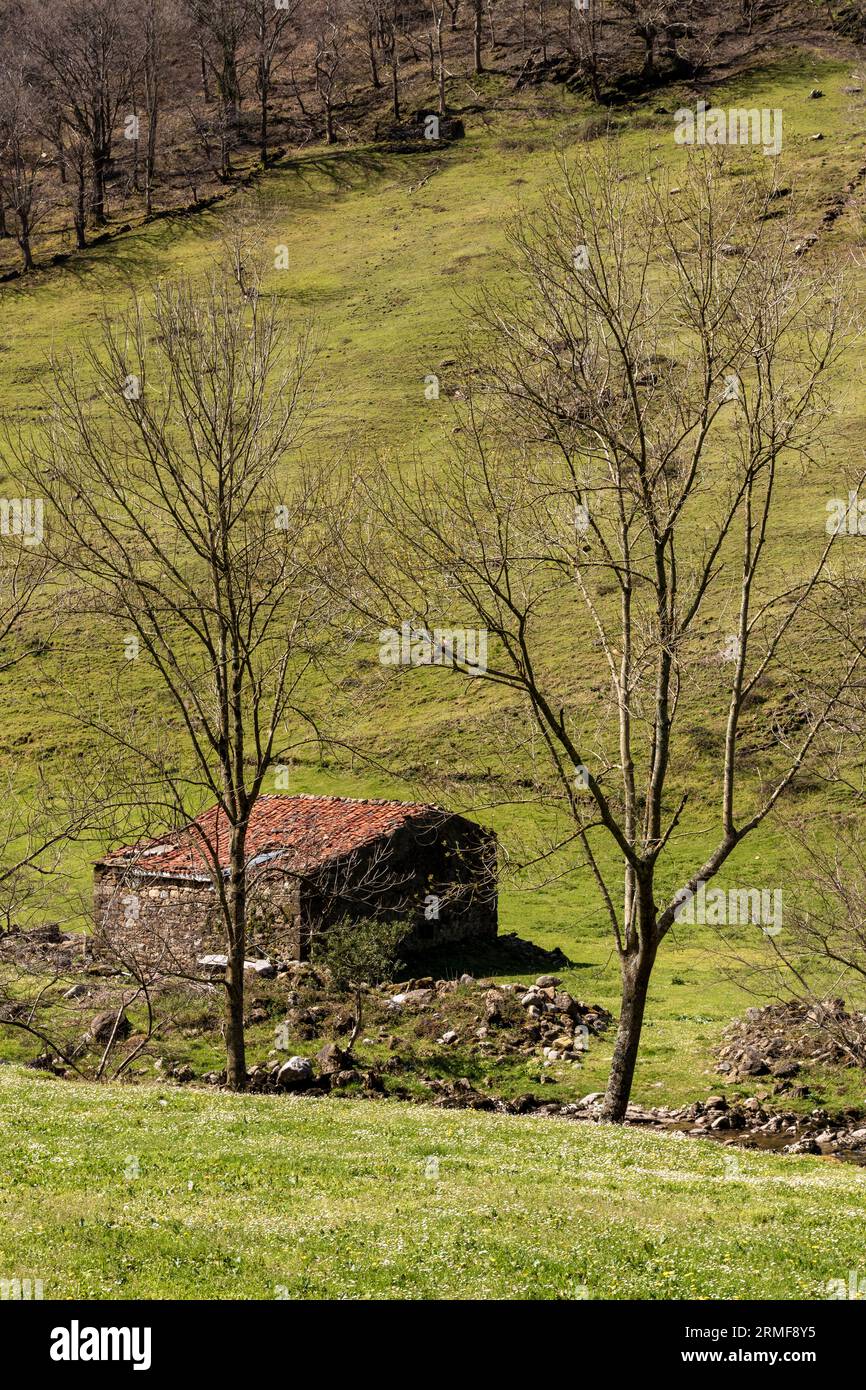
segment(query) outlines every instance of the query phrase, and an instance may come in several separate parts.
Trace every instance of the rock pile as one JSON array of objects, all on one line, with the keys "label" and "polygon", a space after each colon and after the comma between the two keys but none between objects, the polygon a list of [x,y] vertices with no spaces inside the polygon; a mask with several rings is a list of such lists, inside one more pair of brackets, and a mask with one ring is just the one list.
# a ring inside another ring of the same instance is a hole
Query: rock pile
[{"label": "rock pile", "polygon": [[477,981],[468,974],[457,980],[413,979],[387,1000],[386,1006],[390,1011],[431,1010],[444,1021],[448,1013],[447,997],[461,987],[483,1002],[483,1013],[473,1028],[444,1027],[436,1040],[445,1045],[454,1045],[473,1036],[482,1051],[517,1051],[529,1054],[540,1052],[547,1064],[562,1060],[577,1062],[587,1049],[590,1035],[601,1033],[611,1023],[611,1015],[599,1006],[586,1005],[563,990],[558,976],[540,975],[534,985],[513,984],[497,985],[491,980]]},{"label": "rock pile", "polygon": [[853,1053],[859,1048],[861,1057],[866,1057],[866,1015],[847,1012],[842,999],[828,999],[812,1005],[795,1000],[747,1010],[743,1018],[736,1021],[725,1030],[724,1041],[716,1051],[718,1072],[729,1080],[738,1081],[769,1075],[779,1078],[795,1077],[804,1064],[855,1064]]},{"label": "rock pile", "polygon": [[81,933],[63,932],[55,923],[43,927],[24,930],[14,927],[0,934],[0,962],[37,970],[50,970],[59,974],[86,969],[87,974],[106,973],[106,967],[88,960],[88,948],[92,940]]},{"label": "rock pile", "polygon": [[[592,1036],[600,1033],[611,1023],[611,1015],[603,1008],[582,1003],[563,989],[558,976],[542,975],[529,988],[522,984],[501,985],[464,975],[457,979],[416,978],[366,991],[365,1026],[382,1036],[389,1026],[409,1023],[417,1035],[448,1050],[464,1044],[480,1054],[519,1055],[537,1058],[545,1069],[560,1061],[578,1066]],[[437,1094],[437,1101],[490,1109],[496,1104],[491,1097],[473,1092],[468,1083],[440,1083],[423,1078],[423,1059],[401,1059],[401,1039],[392,1033],[386,1042],[393,1055],[381,1066],[364,1069],[334,1041],[324,1044],[314,1061],[298,1053],[287,1058],[273,1053],[267,1062],[250,1068],[252,1089],[334,1091],[356,1084],[375,1094],[382,1091],[382,1072],[410,1071]],[[352,1026],[351,1010],[330,998],[320,973],[308,967],[298,970],[286,997],[285,1036],[296,1043],[322,1036],[323,1032],[345,1033]],[[204,1079],[219,1085],[223,1075],[212,1072]]]}]

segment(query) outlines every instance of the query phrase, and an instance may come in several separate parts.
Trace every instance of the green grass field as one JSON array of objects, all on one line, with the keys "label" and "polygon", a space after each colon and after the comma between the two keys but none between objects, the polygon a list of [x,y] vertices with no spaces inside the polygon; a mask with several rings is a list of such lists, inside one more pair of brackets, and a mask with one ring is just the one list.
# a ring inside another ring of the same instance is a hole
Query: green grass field
[{"label": "green grass field", "polygon": [[155,1087],[87,1088],[0,1071],[0,1214],[0,1269],[6,1277],[42,1279],[45,1298],[398,1298],[515,1299],[824,1298],[830,1281],[862,1267],[862,1218],[866,1171],[815,1159],[785,1159],[721,1149],[718,1145],[552,1121],[456,1113],[381,1103],[225,1096]]},{"label": "green grass field", "polygon": [[[733,1177],[718,1146],[540,1121],[453,1114],[381,1104],[228,1097],[153,1088],[88,1089],[36,1079],[13,1066],[0,1070],[3,1226],[0,1275],[44,1278],[47,1297],[219,1296],[330,1296],[572,1298],[584,1285],[590,1297],[819,1297],[828,1278],[846,1278],[862,1252],[863,1178],[858,1170],[820,1161],[741,1154]],[[579,142],[590,108],[561,89],[518,99],[487,78],[488,119],[470,124],[466,141],[434,155],[392,156],[369,150],[313,151],[200,216],[159,220],[0,291],[0,395],[6,419],[36,421],[50,353],[77,353],[101,311],[117,312],[131,292],[162,276],[207,269],[236,216],[261,218],[261,260],[267,269],[278,247],[287,247],[289,270],[267,272],[265,284],[297,323],[312,315],[321,341],[324,397],[318,445],[332,451],[369,439],[434,452],[449,424],[446,401],[425,401],[424,377],[452,360],[460,348],[465,299],[496,267],[508,214],[535,201],[555,171],[557,152]],[[411,770],[436,761],[466,771],[479,817],[518,839],[535,828],[531,807],[495,807],[496,788],[487,782],[490,697],[475,693],[444,701],[434,680],[423,677],[359,694],[351,728],[391,773],[329,755],[326,763],[298,760],[293,790],[396,797],[412,795]],[[642,1103],[681,1103],[719,1089],[710,1053],[726,1021],[753,1002],[733,955],[758,953],[761,943],[743,937],[721,954],[711,928],[693,928],[666,941],[656,969],[634,1095]],[[785,110],[785,169],[806,187],[806,227],[818,226],[829,198],[839,194],[861,165],[866,101],[848,93],[853,67],[800,52],[714,100]],[[616,1007],[619,973],[589,874],[577,871],[535,892],[521,879],[504,880],[501,925],[548,947],[558,944],[575,963],[563,982],[583,998]],[[83,733],[18,668],[1,676],[3,762],[25,790],[37,762],[67,773],[87,750]],[[800,537],[866,444],[860,358],[838,387],[838,418],[824,471],[793,486],[784,511],[786,553],[795,564]],[[111,690],[121,647],[77,618],[44,658],[51,679]],[[616,115],[626,155],[675,159],[669,114],[680,102],[674,91]],[[697,758],[677,775],[691,782],[695,799],[690,839],[675,854],[667,887],[674,888],[716,820],[709,761]],[[722,887],[745,870],[783,885],[794,871],[783,835],[771,824],[730,862]],[[815,255],[850,262],[854,287],[863,292],[862,204],[855,198],[819,241]],[[595,1045],[575,1084],[581,1094],[604,1084],[610,1041]],[[862,1101],[862,1082],[851,1072],[824,1078],[825,1104]],[[818,786],[801,795],[798,807],[819,817],[835,805]],[[72,867],[77,887],[86,892],[93,845],[78,845]],[[218,1056],[219,1038],[190,1049],[204,1066]],[[18,1039],[3,1039],[4,1057],[20,1061],[27,1053]],[[139,1156],[140,1177],[123,1179],[128,1156]],[[439,1158],[439,1180],[423,1179],[430,1157]]]}]

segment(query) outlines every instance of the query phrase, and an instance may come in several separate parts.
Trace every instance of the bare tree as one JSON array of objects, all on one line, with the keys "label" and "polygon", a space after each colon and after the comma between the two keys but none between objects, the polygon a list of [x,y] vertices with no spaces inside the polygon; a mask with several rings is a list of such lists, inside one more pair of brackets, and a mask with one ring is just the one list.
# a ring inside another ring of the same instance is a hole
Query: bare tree
[{"label": "bare tree", "polygon": [[[251,0],[187,0],[201,62],[205,100],[208,100],[207,73],[213,77],[219,101],[219,122],[225,133],[225,142],[230,156],[231,147],[237,133],[242,96],[241,67],[243,48],[250,35],[253,20]],[[228,155],[224,163],[227,170],[230,162]]]},{"label": "bare tree", "polygon": [[269,108],[274,78],[280,65],[288,60],[297,41],[294,28],[300,7],[300,0],[282,0],[278,6],[271,0],[254,0],[254,17],[256,48],[256,90],[259,100],[259,147],[262,164],[268,164]]},{"label": "bare tree", "polygon": [[15,236],[21,252],[24,271],[33,270],[32,236],[37,225],[46,210],[44,191],[44,173],[45,159],[37,126],[35,93],[22,69],[0,69],[0,156],[4,202],[14,218]]},{"label": "bare tree", "polygon": [[400,87],[400,79],[399,75],[400,61],[398,42],[399,15],[398,0],[391,0],[391,6],[383,8],[383,48],[391,75],[391,98],[394,120],[399,122],[401,118]]},{"label": "bare tree", "polygon": [[483,0],[473,0],[473,69],[475,74],[479,75],[483,72],[482,51],[483,11]]},{"label": "bare tree", "polygon": [[620,13],[631,26],[631,32],[644,43],[641,78],[646,81],[652,81],[657,75],[656,56],[656,46],[659,39],[665,35],[671,20],[670,7],[667,0],[615,0]]},{"label": "bare tree", "polygon": [[198,848],[213,885],[217,916],[226,941],[225,1016],[228,1084],[242,1089],[246,1074],[243,1022],[244,962],[247,928],[247,824],[288,722],[308,719],[299,691],[314,654],[311,634],[320,594],[308,581],[308,552],[315,548],[318,499],[315,477],[300,466],[285,484],[283,469],[308,414],[311,349],[307,332],[290,344],[271,303],[242,295],[232,280],[152,286],[152,309],[138,300],[80,359],[54,365],[48,426],[36,441],[18,437],[9,442],[15,457],[44,490],[55,518],[50,550],[119,648],[129,640],[145,663],[167,714],[160,723],[134,716],[140,700],[118,690],[115,710],[93,698],[81,714],[110,741],[116,761],[129,760],[149,789],[145,802],[162,809],[163,825],[184,826],[208,799],[219,806],[219,830]]},{"label": "bare tree", "polygon": [[863,850],[859,810],[834,815],[818,827],[800,816],[787,824],[791,863],[796,864],[786,896],[783,923],[767,934],[762,955],[745,957],[732,946],[728,952],[738,965],[736,977],[740,985],[760,984],[761,997],[775,996],[805,1004],[811,1032],[827,1039],[835,1055],[860,1068],[866,1068],[866,892],[866,855]]},{"label": "bare tree", "polygon": [[549,49],[548,45],[549,35],[546,0],[537,0],[536,4],[538,24],[538,33],[542,54],[542,60],[546,65],[549,55]]},{"label": "bare tree", "polygon": [[[482,299],[477,360],[465,376],[468,402],[443,469],[377,467],[365,490],[356,486],[357,516],[343,588],[377,626],[477,623],[493,650],[484,666],[456,650],[439,666],[514,692],[525,702],[568,819],[558,849],[581,857],[595,878],[620,963],[623,1002],[603,1114],[621,1121],[631,1089],[651,975],[660,945],[701,884],[710,881],[789,790],[824,733],[862,653],[855,621],[843,635],[825,621],[840,603],[827,571],[832,542],[820,527],[801,574],[782,562],[781,480],[816,446],[830,403],[823,385],[845,342],[846,320],[834,274],[808,271],[790,252],[788,217],[769,220],[775,186],[759,177],[728,180],[721,160],[696,156],[673,189],[665,176],[627,176],[607,149],[565,170],[543,213],[512,228],[507,293]],[[675,863],[699,831],[682,820],[689,797],[696,701],[718,731],[708,772],[720,802],[720,825],[699,827],[707,848],[677,887]],[[791,701],[760,780],[739,743],[743,710],[772,681],[783,682]],[[832,638],[836,659],[815,675],[807,653]],[[591,705],[577,674],[588,665],[596,677]]]},{"label": "bare tree", "polygon": [[381,89],[382,83],[379,68],[378,54],[382,47],[383,25],[383,8],[384,0],[362,0],[359,11],[359,22],[361,29],[361,42],[365,52],[369,68],[371,85],[376,90]]},{"label": "bare tree", "polygon": [[432,26],[431,39],[431,55],[434,42],[436,51],[437,90],[438,96],[438,114],[443,117],[446,113],[446,75],[444,51],[443,28],[445,13],[444,0],[430,0],[430,9]]},{"label": "bare tree", "polygon": [[314,36],[314,58],[315,90],[324,116],[326,140],[329,145],[335,142],[335,108],[344,89],[347,31],[338,4],[329,0]]},{"label": "bare tree", "polygon": [[326,966],[337,989],[351,991],[354,1001],[354,1020],[346,1049],[351,1053],[363,1026],[364,987],[377,984],[392,977],[398,965],[398,955],[406,924],[395,920],[369,918],[362,921],[345,919],[330,925],[326,931],[312,937],[313,960]]},{"label": "bare tree", "polygon": [[161,102],[164,59],[163,43],[164,39],[165,12],[162,0],[147,0],[144,17],[144,49],[142,61],[145,112],[147,123],[147,132],[145,162],[145,192],[146,214],[152,216],[156,175],[156,161],[158,145],[158,128]]},{"label": "bare tree", "polygon": [[[91,1080],[117,1080],[145,1050],[156,1028],[155,997],[162,983],[150,961],[143,965],[131,955],[115,949],[111,955],[111,969],[105,974],[106,956],[102,956],[99,989],[102,999],[108,992],[110,1005],[85,1026],[83,1010],[87,1009],[88,991],[79,976],[88,959],[86,950],[90,937],[78,932],[63,933],[56,924],[0,934],[0,1026],[36,1039],[42,1045],[41,1064],[56,1069],[59,1065]],[[143,1028],[134,1035],[125,1011],[138,1003],[143,1011]],[[46,867],[55,911],[61,890],[51,866]]]},{"label": "bare tree", "polygon": [[106,183],[111,161],[115,128],[129,96],[131,71],[129,41],[124,26],[125,13],[117,0],[70,0],[59,10],[33,11],[33,49],[40,59],[45,81],[53,87],[53,101],[64,111],[66,120],[87,142],[92,183],[90,209],[97,224],[106,224]]},{"label": "bare tree", "polygon": [[[600,77],[600,44],[603,21],[604,0],[582,0],[581,4],[577,6],[574,23],[576,36],[574,43],[581,69],[588,79],[593,99],[599,101],[601,96]],[[571,24],[571,8],[569,12]]]},{"label": "bare tree", "polygon": [[44,499],[4,499],[0,500],[0,673],[5,673],[41,649],[50,641],[56,622],[56,604],[53,610],[47,595],[52,566],[44,546]]}]

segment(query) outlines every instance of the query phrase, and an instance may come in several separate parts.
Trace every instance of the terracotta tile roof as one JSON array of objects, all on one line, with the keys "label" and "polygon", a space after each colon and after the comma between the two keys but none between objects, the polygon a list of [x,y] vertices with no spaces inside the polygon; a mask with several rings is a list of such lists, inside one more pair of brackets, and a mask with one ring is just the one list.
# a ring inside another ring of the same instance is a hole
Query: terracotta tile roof
[{"label": "terracotta tile roof", "polygon": [[[449,815],[438,808],[425,804],[304,795],[266,795],[259,798],[252,812],[247,837],[248,862],[264,862],[269,858],[278,859],[294,872],[303,873],[352,851],[415,820]],[[208,876],[207,863],[196,831],[184,830],[167,833],[154,840],[117,849],[98,861],[98,867],[129,868],[160,876],[199,878]],[[214,806],[191,823],[200,827],[209,846],[218,846],[221,868],[228,869],[229,837],[227,821]]]}]

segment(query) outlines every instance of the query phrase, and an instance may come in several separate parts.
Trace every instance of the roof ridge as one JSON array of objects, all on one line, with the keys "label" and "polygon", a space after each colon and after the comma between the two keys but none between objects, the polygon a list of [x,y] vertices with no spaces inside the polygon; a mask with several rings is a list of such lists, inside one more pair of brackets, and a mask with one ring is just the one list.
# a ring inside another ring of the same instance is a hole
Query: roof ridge
[{"label": "roof ridge", "polygon": [[413,801],[405,801],[393,798],[361,798],[335,794],[297,793],[261,793],[256,800],[279,801],[285,802],[294,800],[325,801],[332,801],[345,804],[362,805],[379,805],[409,807],[421,807],[428,809],[445,810],[434,803]]}]

